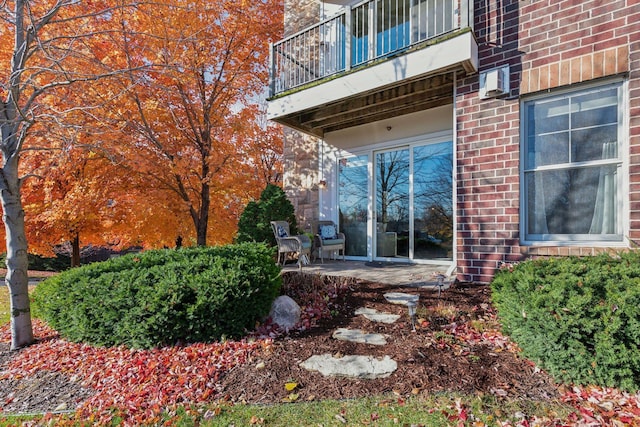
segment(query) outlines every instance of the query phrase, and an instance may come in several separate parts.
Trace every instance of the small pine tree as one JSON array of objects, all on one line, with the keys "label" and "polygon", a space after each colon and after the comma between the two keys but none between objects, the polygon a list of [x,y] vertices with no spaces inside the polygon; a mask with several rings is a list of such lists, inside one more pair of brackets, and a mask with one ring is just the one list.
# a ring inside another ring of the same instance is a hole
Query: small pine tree
[{"label": "small pine tree", "polygon": [[271,227],[270,221],[285,220],[289,223],[292,235],[298,233],[296,218],[293,206],[282,189],[275,185],[269,184],[262,192],[259,200],[249,202],[240,217],[238,225],[238,232],[235,240],[237,243],[248,242],[265,242],[275,247],[276,243]]}]

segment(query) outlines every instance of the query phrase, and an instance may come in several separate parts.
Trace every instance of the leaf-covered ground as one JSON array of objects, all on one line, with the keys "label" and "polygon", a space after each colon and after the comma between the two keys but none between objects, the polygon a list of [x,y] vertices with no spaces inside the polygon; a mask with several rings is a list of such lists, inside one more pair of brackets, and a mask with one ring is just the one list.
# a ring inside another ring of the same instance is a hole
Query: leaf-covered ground
[{"label": "leaf-covered ground", "polygon": [[[399,288],[365,282],[332,280],[288,273],[284,291],[302,304],[303,316],[299,329],[286,334],[269,324],[261,325],[251,339],[214,344],[193,344],[145,351],[122,348],[99,348],[65,341],[43,323],[36,322],[35,332],[39,342],[19,352],[8,352],[9,333],[7,325],[1,330],[0,365],[0,410],[6,413],[73,411],[75,419],[103,425],[117,417],[130,425],[159,422],[162,412],[184,404],[220,401],[272,403],[358,397],[387,393],[403,398],[424,393],[455,391],[466,393],[491,395],[506,399],[562,400],[576,409],[568,419],[539,419],[522,414],[520,426],[537,425],[640,425],[640,395],[595,387],[558,386],[545,373],[519,355],[518,348],[499,332],[496,316],[489,303],[489,290],[485,286],[459,285],[438,296],[436,292],[414,288]],[[302,369],[298,364],[312,355],[324,353],[336,355],[361,354],[393,357],[398,363],[398,370],[387,379],[363,380],[327,378]],[[381,347],[334,340],[331,336],[337,326],[386,334],[388,345]],[[420,295],[417,329],[412,332],[405,308],[387,303],[382,294],[400,291]],[[399,321],[390,325],[374,323],[353,314],[360,306],[403,315]],[[464,402],[454,416],[459,421],[466,419]],[[515,425],[497,421],[497,425]]]}]

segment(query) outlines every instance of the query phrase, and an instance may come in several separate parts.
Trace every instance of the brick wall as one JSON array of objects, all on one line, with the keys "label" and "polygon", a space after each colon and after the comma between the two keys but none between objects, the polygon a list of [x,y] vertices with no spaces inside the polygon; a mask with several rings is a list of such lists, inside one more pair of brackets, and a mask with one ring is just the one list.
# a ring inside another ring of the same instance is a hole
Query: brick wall
[{"label": "brick wall", "polygon": [[475,31],[479,47],[480,71],[506,64],[510,65],[511,94],[499,99],[480,100],[478,96],[478,74],[459,80],[456,100],[458,133],[457,146],[458,279],[488,283],[500,263],[517,261],[526,257],[558,255],[589,255],[608,250],[601,247],[520,246],[519,225],[520,221],[519,202],[519,158],[520,96],[616,75],[628,76],[629,98],[629,191],[630,239],[640,240],[640,1],[585,1],[484,0],[475,2]]}]

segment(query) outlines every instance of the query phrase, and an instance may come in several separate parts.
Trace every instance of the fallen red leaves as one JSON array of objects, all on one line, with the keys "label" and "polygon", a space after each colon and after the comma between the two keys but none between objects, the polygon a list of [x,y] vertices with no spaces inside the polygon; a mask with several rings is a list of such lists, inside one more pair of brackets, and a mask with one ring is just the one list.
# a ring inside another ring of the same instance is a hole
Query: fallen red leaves
[{"label": "fallen red leaves", "polygon": [[[153,423],[158,420],[162,410],[171,405],[205,402],[216,396],[216,383],[222,373],[238,364],[246,363],[252,352],[271,346],[270,340],[242,341],[229,341],[222,343],[205,344],[201,343],[150,350],[132,350],[124,347],[102,348],[68,342],[62,339],[42,322],[34,321],[34,333],[39,342],[19,353],[0,375],[0,378],[28,376],[39,370],[46,370],[64,373],[84,386],[96,390],[96,394],[84,403],[76,413],[76,418],[102,424],[108,423],[114,416],[122,417],[125,424]],[[9,339],[8,328],[6,324],[0,332],[2,340]]]},{"label": "fallen red leaves", "polygon": [[640,426],[640,393],[634,394],[623,392],[617,389],[592,386],[586,387],[573,387],[567,390],[563,394],[563,400],[578,409],[579,413],[573,415],[570,420],[584,426]]},{"label": "fallen red leaves", "polygon": [[[68,342],[40,321],[34,320],[34,333],[39,342],[20,352],[0,374],[0,378],[28,376],[40,370],[46,370],[64,373],[85,387],[93,389],[96,393],[75,412],[75,420],[107,425],[117,416],[126,425],[153,424],[159,422],[163,411],[181,404],[186,406],[222,398],[216,388],[219,378],[228,370],[240,364],[247,363],[255,352],[270,350],[272,339],[258,339],[209,344],[202,343],[149,350],[132,350],[124,347],[102,348]],[[519,421],[495,421],[497,425],[505,427],[552,426],[640,426],[640,394],[632,394],[613,389],[597,387],[569,387],[563,390],[562,400],[575,408],[575,412],[563,421],[552,416],[542,418],[525,416]],[[502,351],[518,352],[518,347],[496,329],[497,321],[493,310],[482,308],[482,314],[473,322],[452,318],[450,324],[442,326],[442,335],[432,337],[434,345],[442,345],[452,351],[464,351],[466,347],[475,344],[482,344],[497,352]],[[303,322],[298,326],[302,329],[312,327],[321,319],[330,315],[331,299],[318,294],[303,305]],[[455,425],[485,426],[483,422],[474,420],[465,404],[459,399],[442,413]],[[254,336],[276,336],[283,332],[268,320]],[[0,330],[0,339],[10,341],[9,328],[6,324]],[[370,421],[377,421],[378,415],[373,413]],[[261,424],[259,418],[253,424]],[[57,426],[63,422],[56,420]]]}]

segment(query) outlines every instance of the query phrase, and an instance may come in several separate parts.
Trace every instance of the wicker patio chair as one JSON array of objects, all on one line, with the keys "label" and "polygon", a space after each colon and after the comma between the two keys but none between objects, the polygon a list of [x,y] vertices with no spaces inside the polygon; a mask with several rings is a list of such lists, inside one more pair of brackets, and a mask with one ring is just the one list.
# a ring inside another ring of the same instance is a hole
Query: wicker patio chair
[{"label": "wicker patio chair", "polygon": [[[290,228],[287,221],[272,221],[270,222],[278,247],[278,264],[284,266],[287,256],[291,254],[297,254],[298,262],[298,268],[301,269],[303,264],[305,265],[309,264],[312,243],[309,237],[305,235],[290,235]],[[282,262],[280,261],[282,256]]]}]

